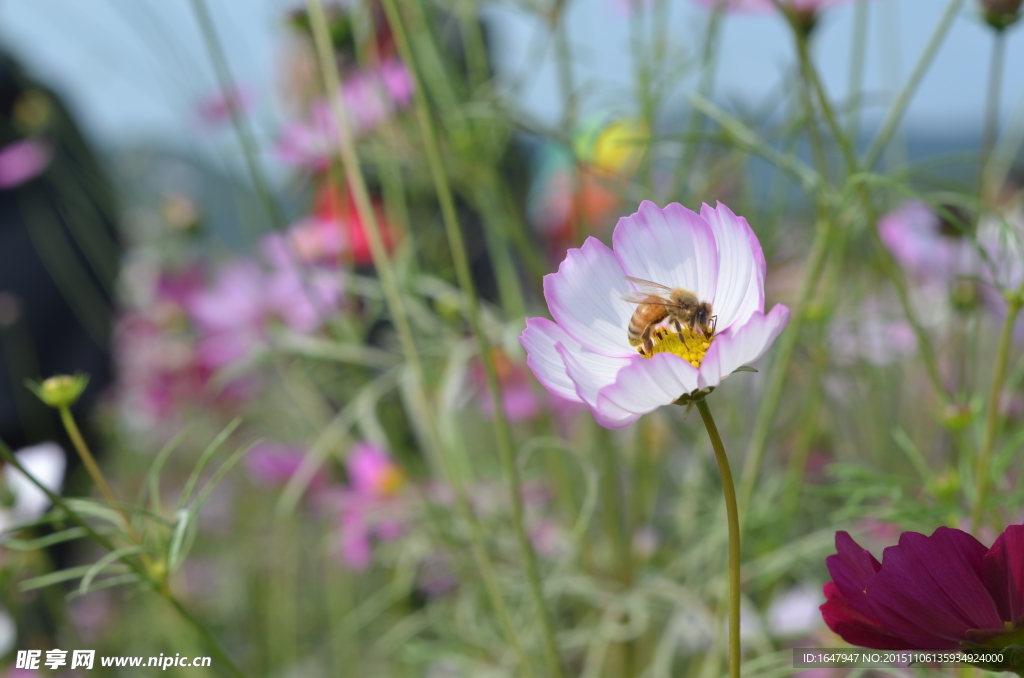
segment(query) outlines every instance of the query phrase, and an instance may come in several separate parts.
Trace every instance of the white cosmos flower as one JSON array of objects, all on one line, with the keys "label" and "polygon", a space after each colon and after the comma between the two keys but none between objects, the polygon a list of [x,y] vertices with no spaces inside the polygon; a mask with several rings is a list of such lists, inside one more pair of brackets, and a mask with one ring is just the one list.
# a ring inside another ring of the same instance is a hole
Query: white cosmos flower
[{"label": "white cosmos flower", "polygon": [[[5,483],[14,499],[13,505],[9,507],[0,506],[0,536],[5,531],[22,523],[33,521],[42,515],[50,504],[48,497],[19,470],[10,465],[4,465],[0,481]],[[64,453],[60,446],[52,442],[47,442],[19,450],[14,456],[25,470],[54,493],[59,492],[64,476],[66,461]]]},{"label": "white cosmos flower", "polygon": [[[623,428],[656,408],[673,403],[685,395],[715,387],[733,371],[762,357],[789,321],[789,309],[779,304],[764,314],[765,261],[760,244],[747,222],[723,205],[713,209],[704,204],[699,215],[674,202],[663,209],[645,200],[636,214],[620,219],[613,233],[613,249],[590,237],[580,249],[570,249],[558,272],[544,277],[544,293],[554,322],[543,318],[528,318],[520,340],[529,355],[528,364],[542,384],[558,396],[588,405],[599,423],[608,428]],[[627,339],[627,327],[637,305],[622,298],[636,291],[628,276],[694,292],[700,301],[709,302],[717,319],[715,335],[709,342],[699,332],[665,333],[651,358],[640,355]]]}]

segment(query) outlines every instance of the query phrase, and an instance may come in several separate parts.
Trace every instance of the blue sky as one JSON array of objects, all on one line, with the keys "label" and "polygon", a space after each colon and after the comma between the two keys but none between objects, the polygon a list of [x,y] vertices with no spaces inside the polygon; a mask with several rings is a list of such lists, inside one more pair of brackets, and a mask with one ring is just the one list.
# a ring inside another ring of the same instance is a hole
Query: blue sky
[{"label": "blue sky", "polygon": [[[230,140],[198,129],[194,113],[195,103],[215,85],[188,1],[151,0],[7,0],[0,4],[0,41],[36,75],[65,95],[88,133],[105,146],[148,141],[224,152]],[[964,135],[980,127],[987,65],[991,46],[990,33],[977,17],[974,0],[968,0],[908,114],[907,124],[917,132]],[[280,76],[277,64],[284,42],[279,17],[296,3],[283,0],[209,0],[237,79],[254,89],[261,104],[256,113],[261,136],[268,141],[282,118],[277,92]],[[631,76],[628,21],[612,0],[570,0],[570,45],[578,60],[576,80],[585,85],[587,106],[592,109],[629,108],[623,91]],[[792,61],[792,47],[780,19],[770,16],[741,16],[727,19],[717,95],[752,103],[766,96]],[[872,0],[867,88],[885,99],[907,77],[946,4],[943,0]],[[829,89],[836,96],[844,95],[848,71],[853,8],[844,6],[826,14],[815,46]],[[537,25],[508,2],[487,6],[497,37],[499,63],[508,73],[523,68]],[[558,90],[550,57],[534,73],[517,99],[532,116],[549,122],[558,119]],[[1024,29],[1018,28],[1009,34],[1002,112],[1004,119],[1019,111],[1024,85]],[[707,15],[688,0],[671,0],[669,31],[674,45],[684,51],[698,45]],[[882,108],[868,112],[866,120],[879,118]]]}]

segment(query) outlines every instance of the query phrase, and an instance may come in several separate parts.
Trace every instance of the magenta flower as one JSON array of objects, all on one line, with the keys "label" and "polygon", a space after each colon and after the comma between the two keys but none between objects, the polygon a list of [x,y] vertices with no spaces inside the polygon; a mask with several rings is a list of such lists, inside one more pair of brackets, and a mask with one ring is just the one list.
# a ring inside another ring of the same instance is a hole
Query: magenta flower
[{"label": "magenta flower", "polygon": [[1024,617],[1024,525],[1009,526],[989,549],[967,532],[941,526],[931,536],[905,531],[896,546],[885,548],[882,564],[844,532],[836,532],[837,555],[828,556],[826,563],[833,580],[823,586],[827,601],[820,608],[827,625],[850,644],[877,649],[956,649],[969,642],[995,648],[1017,643],[1012,636],[1020,637]]},{"label": "magenta flower", "polygon": [[[558,272],[544,277],[544,294],[555,322],[542,318],[530,318],[520,340],[529,355],[528,364],[542,384],[556,395],[588,405],[600,425],[618,429],[634,422],[642,415],[687,396],[716,387],[732,372],[762,356],[789,321],[789,310],[780,304],[764,314],[765,261],[759,242],[746,221],[721,204],[715,210],[704,204],[700,215],[674,202],[663,209],[646,200],[634,215],[620,219],[613,233],[613,249],[590,237],[580,249],[570,249]],[[627,337],[627,328],[638,305],[623,298],[637,292],[627,276],[693,292],[700,301],[712,304],[714,334],[684,325],[678,329],[663,325],[654,332],[652,351],[643,356]]]},{"label": "magenta flower", "polygon": [[37,176],[43,172],[51,162],[53,155],[53,149],[49,144],[41,140],[28,138],[9,144],[0,149],[0,189],[7,189],[16,187]]}]

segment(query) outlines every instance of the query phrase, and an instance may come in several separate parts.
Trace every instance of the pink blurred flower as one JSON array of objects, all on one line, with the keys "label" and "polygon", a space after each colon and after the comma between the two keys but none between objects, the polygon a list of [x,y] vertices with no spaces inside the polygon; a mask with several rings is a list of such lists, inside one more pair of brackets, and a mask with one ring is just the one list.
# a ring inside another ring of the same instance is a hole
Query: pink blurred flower
[{"label": "pink blurred flower", "polygon": [[[556,323],[544,318],[528,318],[520,340],[529,355],[527,363],[545,388],[564,398],[587,404],[600,424],[609,428],[624,428],[649,412],[697,391],[717,386],[736,369],[760,359],[789,321],[789,309],[778,304],[767,314],[763,313],[765,262],[759,242],[746,221],[721,204],[715,210],[705,205],[699,215],[674,202],[663,209],[645,200],[636,214],[620,219],[613,235],[614,251],[592,237],[579,249],[571,249],[556,273],[544,277],[544,294]],[[665,331],[648,358],[628,342],[627,329],[637,306],[622,297],[637,293],[627,276],[694,291],[700,300],[712,303],[717,322],[713,338],[684,326],[680,332]]]},{"label": "pink blurred flower", "polygon": [[[200,334],[197,350],[199,362],[210,369],[215,369],[241,358],[264,344],[268,325],[275,320],[280,320],[290,329],[299,333],[310,333],[318,329],[332,312],[337,310],[341,295],[341,277],[337,271],[310,270],[304,271],[282,258],[267,271],[253,260],[244,259],[230,263],[218,272],[211,286],[193,296],[188,302],[188,311]],[[271,236],[264,244],[264,251],[273,257],[282,247]]]},{"label": "pink blurred flower", "polygon": [[[410,104],[414,90],[414,81],[402,62],[396,59],[388,59],[377,69],[363,69],[355,71],[343,82],[341,94],[354,135],[358,137],[368,133],[389,119],[400,109]],[[317,171],[326,170],[337,151],[339,138],[329,100],[320,99],[310,106],[307,119],[289,123],[283,128],[277,147],[278,156],[284,163]]]},{"label": "pink blurred flower", "polygon": [[39,175],[47,168],[53,158],[53,148],[46,140],[28,138],[7,145],[0,149],[0,189],[14,188]]},{"label": "pink blurred flower", "polygon": [[398,107],[407,107],[412,101],[415,90],[415,79],[401,60],[393,58],[385,61],[380,66],[379,75],[389,97]]},{"label": "pink blurred flower", "polygon": [[372,444],[363,442],[355,444],[346,461],[349,478],[349,486],[341,491],[337,497],[340,514],[340,554],[345,563],[354,571],[366,570],[372,562],[372,540],[391,541],[400,537],[405,529],[407,507],[400,497],[401,490],[405,483],[405,475],[384,450]]},{"label": "pink blurred flower", "polygon": [[[525,365],[513,361],[502,351],[496,349],[493,354],[497,374],[501,389],[502,406],[506,418],[513,423],[517,423],[533,419],[540,413],[541,401],[535,390]],[[469,377],[475,391],[475,399],[481,412],[488,418],[494,418],[494,403],[487,385],[483,364],[477,359],[470,368]]]},{"label": "pink blurred flower", "polygon": [[949,284],[956,275],[965,275],[974,271],[977,265],[977,259],[968,238],[959,236],[954,230],[948,234],[944,233],[943,220],[928,204],[918,201],[911,201],[880,218],[878,226],[881,239],[899,263],[922,282]]},{"label": "pink blurred flower", "polygon": [[249,260],[239,260],[231,263],[218,272],[211,286],[193,297],[187,309],[201,336],[197,349],[200,363],[212,369],[220,367],[244,356],[254,347],[262,343],[266,312],[263,274],[258,265]]},{"label": "pink blurred flower", "polygon": [[237,86],[230,90],[218,90],[200,101],[197,107],[197,114],[201,122],[209,126],[215,126],[228,122],[233,118],[244,113],[250,108],[253,101],[253,94],[247,87]]},{"label": "pink blurred flower", "polygon": [[[267,486],[281,486],[285,484],[295,475],[306,456],[306,451],[299,447],[269,442],[264,442],[255,446],[245,457],[245,464],[250,475],[257,483]],[[314,476],[309,485],[310,490],[316,490],[326,486],[327,478],[322,468]]]},{"label": "pink blurred flower", "polygon": [[391,459],[386,451],[369,443],[363,442],[355,445],[349,455],[346,462],[351,487],[356,494],[369,498],[378,499],[394,495],[404,484],[404,473]]}]

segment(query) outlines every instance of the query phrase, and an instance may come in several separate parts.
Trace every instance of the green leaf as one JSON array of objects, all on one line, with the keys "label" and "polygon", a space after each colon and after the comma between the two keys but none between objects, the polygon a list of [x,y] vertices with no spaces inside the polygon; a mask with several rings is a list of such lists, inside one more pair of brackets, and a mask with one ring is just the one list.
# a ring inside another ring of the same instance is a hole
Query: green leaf
[{"label": "green leaf", "polygon": [[174,571],[177,567],[183,541],[190,523],[191,514],[190,510],[182,509],[176,512],[177,519],[167,555],[167,566],[169,571]]},{"label": "green leaf", "polygon": [[233,432],[238,428],[242,421],[242,417],[235,417],[216,437],[203,452],[188,479],[178,503],[179,509],[185,506],[189,501],[197,483],[200,475],[208,462],[220,447]]},{"label": "green leaf", "polygon": [[82,578],[78,590],[79,594],[87,593],[90,589],[90,585],[94,578],[98,575],[106,568],[111,565],[121,561],[124,557],[137,554],[145,551],[144,547],[137,545],[130,545],[108,553],[90,567]]},{"label": "green leaf", "polygon": [[3,543],[3,547],[17,551],[33,551],[45,548],[52,545],[83,537],[88,535],[88,531],[81,527],[74,527],[35,539],[31,540],[24,540],[12,538]]},{"label": "green leaf", "polygon": [[74,567],[45,574],[38,577],[31,578],[20,583],[19,588],[22,592],[42,588],[74,579],[84,576],[93,568],[93,564],[88,564],[82,566]]},{"label": "green leaf", "polygon": [[740,366],[733,371],[733,373],[742,372],[747,372],[756,373],[759,371],[754,368],[749,366]]}]

